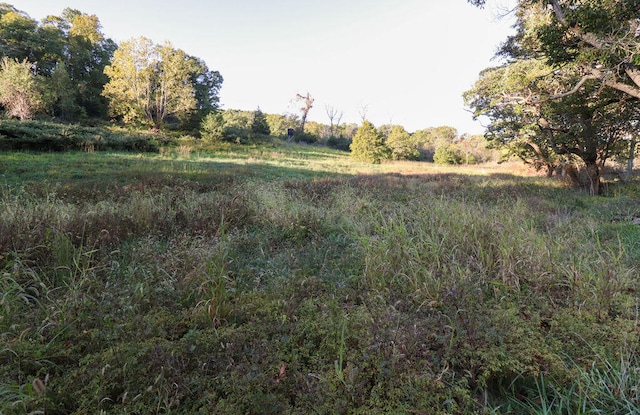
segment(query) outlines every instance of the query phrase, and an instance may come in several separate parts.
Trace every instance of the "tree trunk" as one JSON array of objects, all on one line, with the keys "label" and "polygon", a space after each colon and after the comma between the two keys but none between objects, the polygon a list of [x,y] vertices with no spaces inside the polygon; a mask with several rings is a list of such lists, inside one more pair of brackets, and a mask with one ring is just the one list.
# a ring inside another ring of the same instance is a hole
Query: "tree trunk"
[{"label": "tree trunk", "polygon": [[625,175],[625,180],[630,180],[632,176],[635,157],[635,153],[637,143],[634,137],[630,142],[629,156],[628,158],[627,167]]},{"label": "tree trunk", "polygon": [[556,166],[551,163],[547,163],[545,164],[546,170],[546,174],[548,178],[550,178],[552,177],[555,170],[556,170]]},{"label": "tree trunk", "polygon": [[589,191],[590,195],[600,195],[602,191],[601,180],[601,173],[600,168],[597,162],[585,161],[586,166],[586,170],[588,178]]}]

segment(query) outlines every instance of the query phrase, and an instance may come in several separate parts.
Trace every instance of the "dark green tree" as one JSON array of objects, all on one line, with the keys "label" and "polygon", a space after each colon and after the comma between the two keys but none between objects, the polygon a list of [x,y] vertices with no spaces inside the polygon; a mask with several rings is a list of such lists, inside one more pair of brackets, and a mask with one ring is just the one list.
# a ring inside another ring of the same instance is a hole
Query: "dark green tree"
[{"label": "dark green tree", "polygon": [[378,132],[373,124],[366,119],[355,135],[350,146],[351,154],[354,159],[375,163],[379,163],[383,160],[389,158],[389,151],[384,142],[384,136]]},{"label": "dark green tree", "polygon": [[0,3],[0,57],[5,57],[20,61],[37,62],[41,56],[41,52],[42,45],[40,44],[38,23],[27,14],[6,3]]},{"label": "dark green tree", "polygon": [[261,111],[259,107],[254,111],[253,118],[251,126],[251,132],[256,134],[269,135],[270,133],[270,129],[265,114]]},{"label": "dark green tree", "polygon": [[[107,100],[100,95],[107,80],[103,69],[109,62],[116,46],[113,41],[104,37],[97,16],[88,15],[72,9],[65,9],[61,16],[49,16],[39,23],[32,19],[25,13],[3,3],[0,6],[0,55],[34,64],[34,73],[48,78],[56,75],[56,79],[51,79],[53,92],[53,111],[56,116],[71,119],[87,116],[104,118],[107,114]],[[70,81],[65,92],[65,98],[61,100],[55,97],[55,90],[59,90],[61,77],[67,77]],[[61,104],[65,108],[57,108]]]}]

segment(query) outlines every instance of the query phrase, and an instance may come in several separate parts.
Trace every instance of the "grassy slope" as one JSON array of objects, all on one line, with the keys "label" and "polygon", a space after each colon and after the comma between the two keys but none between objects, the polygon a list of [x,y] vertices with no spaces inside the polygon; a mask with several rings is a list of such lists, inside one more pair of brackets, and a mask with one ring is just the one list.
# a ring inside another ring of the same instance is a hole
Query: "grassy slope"
[{"label": "grassy slope", "polygon": [[524,176],[502,167],[440,168],[425,163],[353,164],[344,153],[305,146],[228,147],[212,155],[193,148],[187,158],[167,150],[162,156],[108,153],[0,154],[0,412],[10,414],[41,410],[49,414],[78,413],[414,413],[447,414],[496,413],[545,413],[546,401],[564,409],[588,402],[610,414],[625,390],[621,380],[613,392],[591,387],[608,366],[631,386],[638,339],[638,265],[640,261],[640,230],[631,218],[640,216],[638,183],[610,190],[621,197],[593,198],[573,192],[546,178]]}]

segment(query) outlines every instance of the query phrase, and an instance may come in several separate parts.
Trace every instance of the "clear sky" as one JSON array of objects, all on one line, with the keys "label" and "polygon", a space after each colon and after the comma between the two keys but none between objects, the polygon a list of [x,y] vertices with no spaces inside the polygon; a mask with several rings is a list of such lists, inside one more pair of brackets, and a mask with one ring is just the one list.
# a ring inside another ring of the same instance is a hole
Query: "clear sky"
[{"label": "clear sky", "polygon": [[259,107],[266,113],[298,113],[298,106],[293,101],[297,93],[305,95],[308,91],[315,100],[308,119],[329,124],[325,106],[331,106],[344,113],[342,122],[361,122],[363,112],[376,126],[383,124],[401,124],[409,131],[444,125],[455,127],[461,133],[481,133],[483,128],[464,108],[462,93],[473,85],[481,70],[497,64],[492,58],[499,44],[513,31],[510,20],[497,18],[514,0],[489,0],[486,9],[475,8],[463,0],[113,0],[4,0],[38,20],[48,15],[60,15],[63,9],[70,7],[99,17],[104,35],[118,42],[145,35],[157,44],[168,41],[189,54],[203,59],[210,69],[219,71],[224,79],[221,94],[221,106],[226,109],[254,110]]}]

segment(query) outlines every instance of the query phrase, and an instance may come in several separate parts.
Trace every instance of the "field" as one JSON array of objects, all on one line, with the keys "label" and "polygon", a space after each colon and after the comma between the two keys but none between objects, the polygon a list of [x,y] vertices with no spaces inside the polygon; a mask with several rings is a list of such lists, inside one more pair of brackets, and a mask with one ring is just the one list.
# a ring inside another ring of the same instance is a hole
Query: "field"
[{"label": "field", "polygon": [[638,357],[639,344],[640,182],[609,183],[606,197],[592,197],[567,187],[560,179],[542,177],[517,165],[484,165],[472,167],[439,167],[430,163],[404,162],[371,165],[352,161],[346,153],[316,147],[282,143],[251,146],[223,145],[214,151],[186,143],[151,153],[73,151],[56,153],[0,152],[0,413],[7,414],[512,414],[624,414],[640,412]]}]

